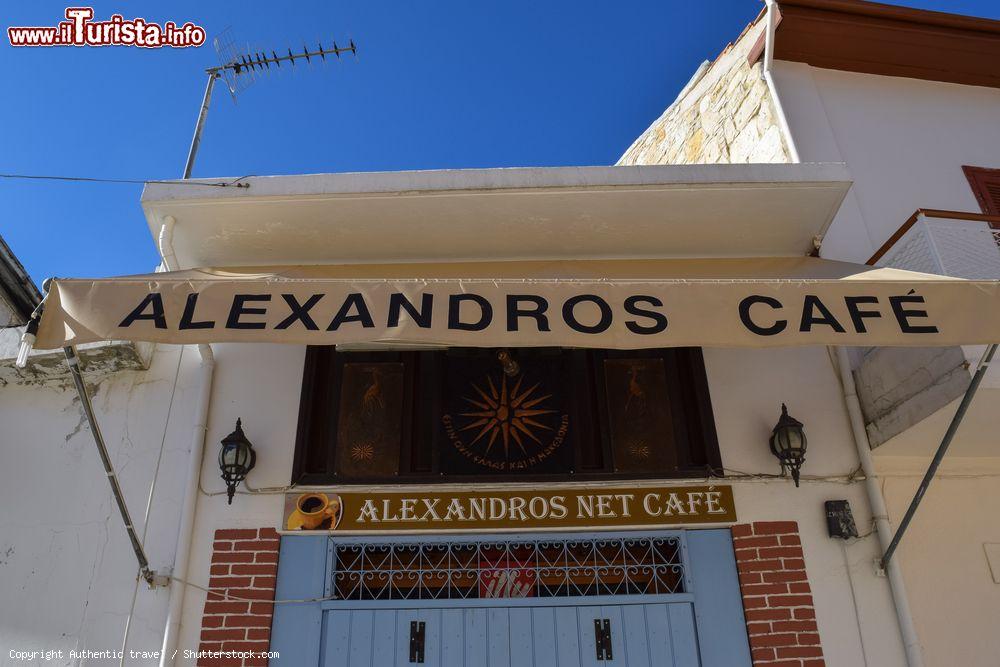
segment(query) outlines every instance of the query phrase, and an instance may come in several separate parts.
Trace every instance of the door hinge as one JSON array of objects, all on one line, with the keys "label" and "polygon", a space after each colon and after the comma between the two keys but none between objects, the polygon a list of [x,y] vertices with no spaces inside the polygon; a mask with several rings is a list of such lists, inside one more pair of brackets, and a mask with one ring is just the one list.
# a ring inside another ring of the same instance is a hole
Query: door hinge
[{"label": "door hinge", "polygon": [[409,663],[424,663],[425,631],[425,621],[411,621],[410,626],[409,659]]},{"label": "door hinge", "polygon": [[596,659],[599,661],[609,661],[613,660],[612,645],[611,628],[609,619],[594,619],[595,640],[596,648]]}]

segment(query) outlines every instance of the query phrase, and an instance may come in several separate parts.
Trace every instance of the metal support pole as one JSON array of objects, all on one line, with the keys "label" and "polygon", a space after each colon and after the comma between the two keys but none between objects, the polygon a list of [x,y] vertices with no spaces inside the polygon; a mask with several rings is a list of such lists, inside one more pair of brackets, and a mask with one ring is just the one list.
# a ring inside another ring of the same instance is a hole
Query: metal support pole
[{"label": "metal support pole", "polygon": [[979,387],[997,348],[997,344],[991,344],[987,348],[977,367],[972,379],[933,458],[907,510],[881,560],[882,568],[886,568],[915,513],[955,435]]},{"label": "metal support pole", "polygon": [[213,71],[208,72],[208,79],[190,148],[186,161],[182,178],[186,179],[190,178],[196,156],[201,140],[201,136],[211,100],[212,93],[215,81],[219,75]]},{"label": "metal support pole", "polygon": [[143,547],[136,533],[119,483],[111,461],[90,400],[89,394],[81,374],[79,359],[72,345],[63,348],[83,409],[100,456],[113,494],[140,567],[140,575],[152,586],[154,582],[154,575],[149,566],[149,562]]}]

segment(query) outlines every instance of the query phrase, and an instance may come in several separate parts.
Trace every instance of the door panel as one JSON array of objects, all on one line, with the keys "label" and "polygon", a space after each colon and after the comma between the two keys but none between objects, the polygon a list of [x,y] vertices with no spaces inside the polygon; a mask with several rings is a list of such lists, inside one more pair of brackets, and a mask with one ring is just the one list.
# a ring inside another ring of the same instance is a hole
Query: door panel
[{"label": "door panel", "polygon": [[[384,667],[403,667],[414,664],[410,662],[410,634],[411,622],[423,621],[425,625],[424,662],[421,664],[425,667],[438,667],[441,663],[441,633],[442,629],[440,609],[403,609],[396,612],[395,662]],[[362,663],[352,664],[348,667],[383,667],[382,665],[366,665]]]},{"label": "door panel", "polygon": [[594,628],[594,620],[602,617],[601,607],[575,607],[577,625],[579,656],[578,664],[582,667],[598,667],[613,664],[607,661],[596,661],[596,640]]},{"label": "door panel", "polygon": [[[510,633],[509,637],[510,653],[510,661],[512,665],[533,665],[537,659],[535,646],[532,615],[533,609],[529,607],[509,608],[509,623]],[[554,665],[554,660],[548,663]]]},{"label": "door panel", "polygon": [[[664,605],[652,605],[646,606],[630,605],[622,608],[622,621],[621,632],[625,645],[625,660],[630,667],[651,667],[655,664],[673,665],[673,656],[668,643],[666,652],[658,647],[655,651],[650,643],[657,637],[653,633],[666,624],[666,613]],[[651,622],[647,624],[647,618],[651,618]]]},{"label": "door panel", "polygon": [[670,636],[670,644],[674,649],[675,655],[674,660],[676,665],[699,665],[699,655],[693,609],[692,605],[667,605],[669,614]]},{"label": "door panel", "polygon": [[464,638],[465,652],[465,664],[472,665],[487,665],[488,643],[487,639],[488,625],[488,610],[483,608],[474,608],[472,609],[460,610],[465,616],[465,634]]},{"label": "door panel", "polygon": [[[530,621],[533,643],[533,656],[534,664],[551,666],[555,667],[560,664],[556,636],[555,608],[526,608],[530,613]],[[531,664],[530,662],[514,664]],[[523,609],[517,609],[519,613]]]},{"label": "door panel", "polygon": [[488,665],[501,667],[505,667],[511,664],[510,657],[510,644],[509,609],[505,607],[488,609],[488,652],[489,660]]},{"label": "door panel", "polygon": [[374,624],[374,611],[353,612],[350,622],[350,632],[348,658],[348,665],[367,665],[372,663]]},{"label": "door panel", "polygon": [[441,614],[441,665],[462,665],[467,664],[466,657],[466,635],[467,612],[473,610],[453,609],[442,609]]},{"label": "door panel", "polygon": [[669,605],[652,605],[647,608],[644,607],[644,618],[648,649],[651,664],[660,664],[660,660],[666,665],[684,665],[676,657],[672,639],[669,618]]},{"label": "door panel", "polygon": [[395,640],[396,632],[395,628],[396,610],[375,610],[374,615],[373,648],[371,665],[394,665],[398,664],[396,652],[397,648]]},{"label": "door panel", "polygon": [[[331,610],[324,614],[324,649],[321,664],[325,667],[405,667],[416,663],[410,662],[410,624],[414,621],[424,621],[424,666],[431,667],[658,667],[697,667],[700,663],[695,631],[693,609],[690,603],[662,603],[641,605],[561,607],[514,607],[425,609]],[[597,619],[610,621],[612,660],[598,660],[594,624]]]},{"label": "door panel", "polygon": [[[577,607],[579,632],[580,664],[590,667],[608,667],[622,665],[645,665],[641,662],[634,663],[629,660],[630,653],[647,654],[644,635],[637,638],[641,645],[626,647],[626,635],[624,631],[622,606],[603,606],[599,607]],[[610,621],[612,659],[597,660],[597,638],[595,628],[595,620]],[[635,605],[639,609],[644,609],[647,605]]]},{"label": "door panel", "polygon": [[356,612],[348,610],[335,610],[324,613],[323,632],[324,638],[322,656],[324,664],[330,667],[339,667],[348,665],[344,654],[344,650],[349,644],[351,616]]},{"label": "door panel", "polygon": [[[612,652],[613,660],[609,661],[597,662],[598,667],[602,665],[627,665],[630,667],[634,664],[629,659],[626,644],[626,635],[624,631],[623,618],[623,607],[619,606],[607,606],[601,608],[601,618],[609,620],[610,624],[611,635],[613,654]],[[593,628],[589,628],[592,635],[594,634]]]},{"label": "door panel", "polygon": [[579,623],[576,609],[572,607],[553,607],[555,621],[556,637],[554,644],[556,649],[559,667],[580,667],[581,653],[579,629]]}]

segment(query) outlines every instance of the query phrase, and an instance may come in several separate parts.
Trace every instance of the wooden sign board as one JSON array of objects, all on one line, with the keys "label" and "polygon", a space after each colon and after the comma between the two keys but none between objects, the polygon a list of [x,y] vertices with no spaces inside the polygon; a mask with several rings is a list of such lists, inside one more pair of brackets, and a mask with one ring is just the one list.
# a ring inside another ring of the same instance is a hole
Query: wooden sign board
[{"label": "wooden sign board", "polygon": [[732,488],[727,485],[703,486],[595,487],[511,489],[499,490],[461,490],[363,491],[347,487],[327,490],[312,490],[286,494],[282,531],[329,532],[356,534],[473,531],[522,531],[564,529],[610,529],[679,526],[677,525],[731,523],[736,521]]}]

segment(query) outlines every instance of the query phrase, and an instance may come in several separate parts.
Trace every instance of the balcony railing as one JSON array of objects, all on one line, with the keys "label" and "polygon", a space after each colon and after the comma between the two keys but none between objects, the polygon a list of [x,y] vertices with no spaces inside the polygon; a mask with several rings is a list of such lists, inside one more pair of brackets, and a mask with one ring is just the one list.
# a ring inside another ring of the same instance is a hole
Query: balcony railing
[{"label": "balcony railing", "polygon": [[868,261],[869,265],[889,267],[969,279],[1000,280],[1000,216],[929,209],[918,209]]}]

